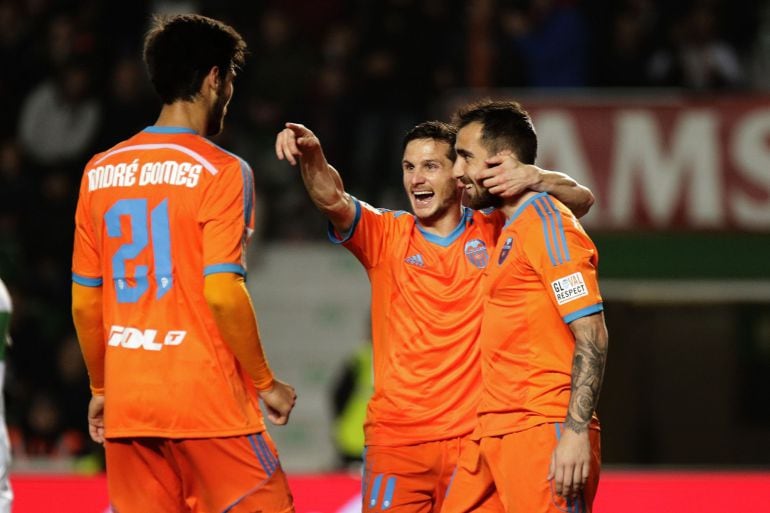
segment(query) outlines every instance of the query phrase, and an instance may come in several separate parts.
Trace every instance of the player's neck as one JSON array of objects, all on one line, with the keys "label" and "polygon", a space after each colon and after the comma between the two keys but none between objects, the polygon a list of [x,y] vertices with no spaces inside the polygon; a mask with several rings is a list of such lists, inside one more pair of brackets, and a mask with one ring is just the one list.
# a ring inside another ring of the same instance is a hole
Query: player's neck
[{"label": "player's neck", "polygon": [[173,103],[164,105],[155,124],[157,126],[165,126],[189,128],[202,135],[206,133],[208,111],[199,102],[177,101]]},{"label": "player's neck", "polygon": [[537,192],[528,190],[523,193],[517,196],[510,198],[506,198],[503,203],[500,209],[505,215],[508,220],[515,214],[519,207],[529,199],[538,194]]},{"label": "player's neck", "polygon": [[460,205],[456,205],[458,207],[449,209],[441,217],[434,219],[423,219],[419,220],[420,226],[424,231],[440,237],[447,237],[456,229],[462,217],[462,209]]}]

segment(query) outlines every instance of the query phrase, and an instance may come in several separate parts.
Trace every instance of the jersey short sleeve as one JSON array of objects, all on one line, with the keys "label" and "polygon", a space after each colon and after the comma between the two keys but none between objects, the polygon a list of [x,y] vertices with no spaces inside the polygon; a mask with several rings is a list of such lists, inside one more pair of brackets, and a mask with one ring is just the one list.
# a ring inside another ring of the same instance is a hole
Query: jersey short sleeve
[{"label": "jersey short sleeve", "polygon": [[203,227],[203,255],[204,275],[222,272],[229,272],[245,275],[246,271],[245,252],[246,244],[254,228],[254,206],[255,196],[252,170],[243,160],[239,159],[220,170],[206,191],[200,207],[199,220]]},{"label": "jersey short sleeve", "polygon": [[382,259],[388,231],[389,221],[395,213],[380,210],[352,196],[355,206],[356,212],[353,223],[348,231],[342,234],[337,233],[329,223],[328,233],[329,239],[336,244],[342,244],[357,257],[360,262],[368,269],[375,267]]},{"label": "jersey short sleeve", "polygon": [[569,323],[577,319],[603,310],[602,300],[599,292],[597,272],[598,253],[594,244],[582,228],[574,216],[558,209],[550,197],[546,196],[532,202],[538,216],[526,232],[526,241],[523,246],[527,258],[542,282],[565,323]]},{"label": "jersey short sleeve", "polygon": [[100,286],[102,282],[102,271],[99,247],[92,221],[89,216],[87,182],[85,174],[78,199],[75,217],[75,227],[72,272],[72,278],[74,282],[84,286]]}]

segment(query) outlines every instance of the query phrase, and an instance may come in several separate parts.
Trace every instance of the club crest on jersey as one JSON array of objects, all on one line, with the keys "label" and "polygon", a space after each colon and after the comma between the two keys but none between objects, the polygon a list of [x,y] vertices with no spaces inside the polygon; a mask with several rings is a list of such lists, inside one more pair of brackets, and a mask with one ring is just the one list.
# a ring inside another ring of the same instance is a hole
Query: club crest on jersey
[{"label": "club crest on jersey", "polygon": [[506,240],[503,246],[500,254],[498,260],[498,265],[500,265],[504,262],[513,246],[513,238],[509,236]]},{"label": "club crest on jersey", "polygon": [[478,268],[482,269],[486,267],[488,263],[489,257],[486,245],[481,239],[473,239],[465,244],[464,252],[470,263]]}]

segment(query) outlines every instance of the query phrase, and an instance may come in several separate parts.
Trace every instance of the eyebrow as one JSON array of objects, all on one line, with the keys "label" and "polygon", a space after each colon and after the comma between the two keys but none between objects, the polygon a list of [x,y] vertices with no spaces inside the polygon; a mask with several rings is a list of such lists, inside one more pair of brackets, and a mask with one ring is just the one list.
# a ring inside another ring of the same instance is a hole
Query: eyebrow
[{"label": "eyebrow", "polygon": [[473,155],[472,153],[464,149],[460,148],[456,148],[456,153],[461,156],[464,157],[472,157]]}]

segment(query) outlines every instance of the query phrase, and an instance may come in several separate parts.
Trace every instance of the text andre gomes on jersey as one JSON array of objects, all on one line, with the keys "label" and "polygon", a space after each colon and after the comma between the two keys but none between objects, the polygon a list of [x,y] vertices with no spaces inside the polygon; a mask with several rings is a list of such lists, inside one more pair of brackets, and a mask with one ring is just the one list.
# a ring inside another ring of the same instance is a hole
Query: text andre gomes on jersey
[{"label": "text andre gomes on jersey", "polygon": [[140,165],[139,158],[129,163],[123,162],[116,164],[101,165],[87,171],[89,191],[111,187],[125,187],[163,184],[183,186],[194,188],[198,183],[203,167],[199,164],[169,160],[159,162],[145,162]]}]

